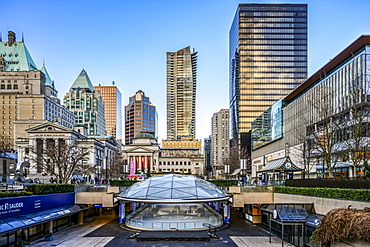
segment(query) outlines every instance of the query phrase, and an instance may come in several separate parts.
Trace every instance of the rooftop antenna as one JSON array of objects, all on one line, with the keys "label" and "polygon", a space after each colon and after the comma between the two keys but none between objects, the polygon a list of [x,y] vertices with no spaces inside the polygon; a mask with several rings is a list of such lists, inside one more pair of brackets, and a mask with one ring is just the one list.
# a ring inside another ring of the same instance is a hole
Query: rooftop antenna
[{"label": "rooftop antenna", "polygon": [[45,67],[45,59],[43,57],[43,67]]},{"label": "rooftop antenna", "polygon": [[2,33],[0,31],[0,42],[2,42]]},{"label": "rooftop antenna", "polygon": [[24,44],[24,33],[22,31],[22,41]]}]

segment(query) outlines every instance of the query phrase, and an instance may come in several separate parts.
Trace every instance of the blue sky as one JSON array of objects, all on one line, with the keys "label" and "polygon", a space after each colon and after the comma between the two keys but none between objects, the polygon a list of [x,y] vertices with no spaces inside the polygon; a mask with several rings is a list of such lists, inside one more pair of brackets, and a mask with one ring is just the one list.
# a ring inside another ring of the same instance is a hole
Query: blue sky
[{"label": "blue sky", "polygon": [[[61,100],[82,69],[86,70],[94,85],[111,85],[113,80],[121,91],[123,98],[123,105],[127,105],[129,97],[139,90],[143,90],[157,108],[159,119],[159,141],[166,138],[166,96],[165,92],[166,74],[166,52],[179,50],[189,45],[198,52],[197,120],[197,138],[202,139],[211,135],[211,115],[223,108],[228,108],[228,34],[238,3],[251,3],[232,0],[143,0],[139,1],[133,0],[102,1],[88,0],[35,0],[31,1],[25,0],[12,1],[0,0],[1,12],[0,30],[4,42],[7,40],[7,30],[15,31],[19,42],[23,31],[26,44],[37,66],[41,67],[44,59],[50,75],[55,81]],[[284,2],[308,4],[309,60],[309,77],[362,34],[370,34],[370,20],[368,12],[370,8],[370,1],[364,0],[260,1],[251,2],[266,3],[280,3]]]}]

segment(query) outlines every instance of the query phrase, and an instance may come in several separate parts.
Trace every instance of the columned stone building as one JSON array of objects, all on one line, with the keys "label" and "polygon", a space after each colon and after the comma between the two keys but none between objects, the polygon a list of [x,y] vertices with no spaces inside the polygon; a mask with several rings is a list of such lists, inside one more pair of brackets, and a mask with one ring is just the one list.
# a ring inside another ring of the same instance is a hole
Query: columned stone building
[{"label": "columned stone building", "polygon": [[204,155],[200,153],[198,148],[163,148],[160,150],[159,167],[159,173],[170,173],[189,174],[196,175],[202,177],[204,176],[205,166],[205,162]]},{"label": "columned stone building", "polygon": [[140,174],[145,174],[149,172],[152,174],[175,173],[184,174],[189,174],[203,176],[205,165],[204,155],[200,153],[199,148],[193,148],[191,147],[187,148],[183,147],[175,148],[160,148],[156,139],[150,134],[146,132],[141,132],[133,139],[133,143],[129,145],[123,146],[124,171],[127,175]]},{"label": "columned stone building", "polygon": [[47,122],[31,127],[25,130],[28,134],[28,138],[18,139],[17,143],[18,149],[18,158],[21,162],[18,163],[17,170],[23,173],[24,169],[27,169],[30,176],[35,177],[41,177],[41,174],[48,173],[43,168],[38,158],[43,155],[47,155],[45,151],[53,147],[62,147],[64,144],[75,145],[84,149],[89,150],[89,155],[84,162],[91,167],[91,174],[85,174],[99,177],[100,179],[106,175],[101,172],[110,165],[115,154],[119,149],[119,145],[112,136],[97,136],[99,137],[86,136],[75,130],[50,122]]},{"label": "columned stone building", "polygon": [[124,173],[132,175],[135,174],[142,174],[150,172],[158,172],[159,149],[159,145],[156,139],[150,134],[146,132],[141,132],[132,140],[132,144],[127,145],[123,146],[124,172]]}]

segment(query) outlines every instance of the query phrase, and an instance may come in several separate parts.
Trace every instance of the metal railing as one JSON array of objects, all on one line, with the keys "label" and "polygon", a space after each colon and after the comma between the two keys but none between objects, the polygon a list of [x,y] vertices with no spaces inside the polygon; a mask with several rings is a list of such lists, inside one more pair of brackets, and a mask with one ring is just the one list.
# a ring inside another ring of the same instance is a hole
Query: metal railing
[{"label": "metal railing", "polygon": [[[182,222],[153,222],[149,221],[139,220],[128,219],[127,224],[134,227],[152,229],[177,230],[175,229],[183,230],[190,229],[194,229],[207,228],[209,227],[204,225],[204,221]],[[210,219],[207,223],[213,226],[216,226],[222,224],[222,221],[214,219]]]}]

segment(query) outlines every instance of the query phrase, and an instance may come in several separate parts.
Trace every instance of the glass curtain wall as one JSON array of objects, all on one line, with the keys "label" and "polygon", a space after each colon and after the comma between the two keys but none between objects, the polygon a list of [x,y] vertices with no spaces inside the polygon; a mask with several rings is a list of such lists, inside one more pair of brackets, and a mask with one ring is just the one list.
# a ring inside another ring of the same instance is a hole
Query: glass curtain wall
[{"label": "glass curtain wall", "polygon": [[307,4],[240,4],[238,8],[231,27],[229,37],[230,48],[229,53],[230,83],[229,87],[231,126],[231,137],[239,139],[239,144],[248,146],[243,140],[247,141],[251,139],[243,135],[251,130],[252,121],[278,100],[288,94],[305,80],[307,76]]}]

